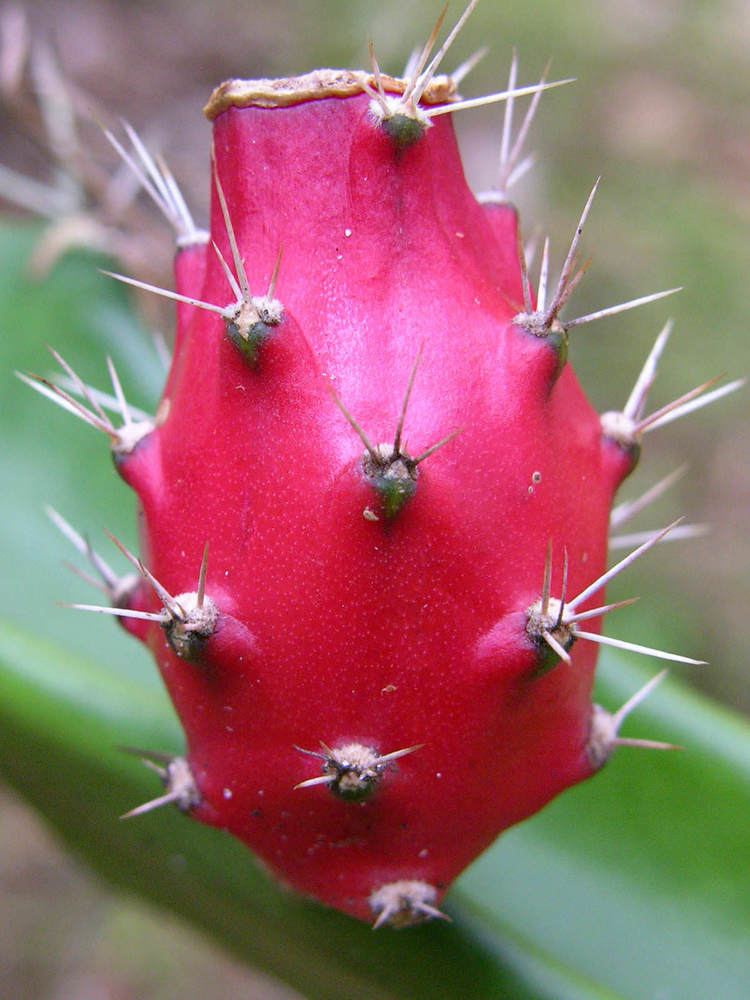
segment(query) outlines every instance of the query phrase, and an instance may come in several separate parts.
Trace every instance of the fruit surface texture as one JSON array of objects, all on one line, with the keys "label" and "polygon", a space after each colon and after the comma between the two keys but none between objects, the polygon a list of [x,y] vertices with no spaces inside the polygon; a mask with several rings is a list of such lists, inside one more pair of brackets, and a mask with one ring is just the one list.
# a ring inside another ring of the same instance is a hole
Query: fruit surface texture
[{"label": "fruit surface texture", "polygon": [[[570,667],[543,673],[524,613],[540,595],[548,539],[569,551],[569,586],[581,590],[604,569],[610,503],[622,469],[568,366],[556,380],[558,355],[547,343],[512,322],[524,308],[513,208],[483,209],[466,186],[449,116],[442,117],[413,144],[401,150],[372,118],[367,94],[309,100],[281,108],[229,106],[215,120],[215,169],[251,290],[263,293],[283,247],[276,291],[284,316],[267,334],[252,365],[229,339],[220,316],[189,306],[162,407],[169,415],[122,465],[144,508],[144,563],[172,594],[195,591],[203,546],[210,547],[206,591],[219,610],[215,630],[190,663],[179,658],[157,622],[145,630],[186,730],[190,765],[202,798],[194,816],[232,830],[296,887],[367,919],[371,893],[387,883],[416,879],[442,889],[504,828],[519,821],[592,770],[586,755],[595,649],[581,644]],[[419,748],[385,766],[372,795],[350,802],[327,785],[294,788],[321,773],[321,760],[294,747],[320,751],[322,742],[331,750],[354,743],[382,756],[411,746]],[[232,291],[210,246],[181,252],[206,257],[178,290],[203,301],[223,304]],[[396,468],[414,494],[399,502],[383,486],[412,373]],[[215,193],[211,232],[225,259],[232,260],[227,228]],[[384,459],[382,471],[335,401],[333,392]],[[410,471],[409,463],[456,429],[459,433]],[[506,215],[504,246],[491,213]]]},{"label": "fruit surface texture", "polygon": [[[117,471],[137,494],[141,512],[139,557],[117,543],[136,573],[121,580],[58,513],[52,518],[98,572],[110,606],[78,606],[111,613],[153,653],[185,732],[185,755],[143,754],[165,785],[164,793],[131,815],[168,803],[241,839],[284,884],[362,920],[399,927],[445,916],[438,907],[449,885],[501,832],[536,812],[558,793],[596,773],[621,743],[667,750],[664,744],[618,736],[620,724],[662,674],[612,716],[591,702],[598,643],[608,641],[667,660],[696,661],[601,636],[602,616],[628,602],[606,605],[605,588],[612,577],[664,539],[670,529],[651,533],[611,566],[611,531],[670,485],[612,511],[615,492],[636,464],[644,434],[736,387],[703,385],[645,417],[646,396],[672,327],[665,325],[623,410],[599,415],[588,402],[567,359],[568,332],[589,321],[658,299],[661,292],[566,321],[570,297],[583,275],[577,252],[595,189],[586,204],[555,286],[549,280],[549,243],[539,250],[533,289],[516,210],[506,196],[540,93],[557,83],[518,87],[515,59],[506,91],[472,102],[457,93],[465,67],[448,77],[436,70],[474,2],[433,57],[439,26],[400,79],[383,75],[373,53],[371,71],[321,70],[287,80],[229,81],[216,89],[204,111],[213,124],[211,232],[196,230],[172,178],[131,133],[132,152],[110,138],[178,231],[174,291],[112,275],[176,301],[177,326],[171,365],[154,419],[130,411],[110,364],[119,428],[61,358],[68,387],[36,377],[26,381],[109,436]],[[478,199],[466,184],[454,133],[454,113],[491,100],[507,101],[499,188]],[[513,131],[513,104],[529,101],[520,129]]]}]

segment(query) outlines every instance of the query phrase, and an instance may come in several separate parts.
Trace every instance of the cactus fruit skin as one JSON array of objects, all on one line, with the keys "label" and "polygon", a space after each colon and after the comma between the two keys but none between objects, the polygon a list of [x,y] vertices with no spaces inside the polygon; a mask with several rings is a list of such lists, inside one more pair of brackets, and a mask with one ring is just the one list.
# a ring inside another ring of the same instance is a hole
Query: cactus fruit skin
[{"label": "cactus fruit skin", "polygon": [[[668,486],[674,475],[611,514],[614,493],[636,463],[643,433],[739,386],[739,381],[697,398],[710,382],[644,418],[646,396],[672,325],[662,330],[622,413],[596,414],[567,362],[567,330],[595,318],[659,298],[662,292],[568,322],[558,317],[580,277],[574,262],[590,196],[553,295],[546,295],[547,245],[534,301],[515,208],[501,196],[480,202],[466,185],[451,120],[461,103],[454,79],[434,76],[437,63],[475,5],[473,0],[433,62],[424,68],[441,22],[406,80],[359,72],[324,70],[283,81],[227,81],[204,109],[213,123],[211,233],[197,231],[173,181],[129,131],[140,166],[107,134],[178,232],[174,293],[124,279],[177,300],[174,353],[155,419],[130,413],[112,364],[108,365],[123,426],[118,429],[61,357],[71,393],[40,377],[23,379],[109,436],[116,469],[140,500],[141,559],[116,543],[141,576],[120,579],[60,515],[50,511],[55,524],[93,565],[111,605],[74,607],[111,613],[152,651],[186,734],[185,756],[144,755],[166,786],[164,794],[126,814],[134,817],[166,803],[240,838],[286,885],[362,920],[399,927],[442,916],[437,906],[454,878],[503,831],[601,768],[618,743],[668,749],[664,743],[618,737],[620,723],[664,675],[658,675],[613,716],[591,703],[597,649],[607,581],[665,536],[665,528],[607,570],[608,532]],[[607,640],[669,660],[697,660]]]},{"label": "cactus fruit skin", "polygon": [[[138,623],[135,629],[152,650],[186,732],[188,761],[201,799],[191,815],[242,838],[284,882],[356,917],[373,920],[372,895],[389,883],[420,881],[436,888],[435,901],[462,869],[498,835],[595,770],[587,756],[595,648],[577,643],[570,664],[540,671],[541,652],[526,630],[526,610],[539,598],[547,543],[568,553],[570,593],[581,591],[605,568],[609,512],[614,491],[630,467],[626,455],[603,440],[598,416],[585,399],[569,365],[559,370],[556,347],[512,322],[523,309],[515,214],[510,207],[480,206],[465,183],[449,114],[441,117],[411,146],[400,148],[372,117],[366,93],[302,100],[284,107],[228,106],[214,118],[215,170],[253,293],[266,289],[280,246],[284,255],[275,292],[284,310],[251,364],[228,338],[221,316],[180,304],[176,348],[156,427],[117,467],[141,500],[143,562],[172,595],[195,591],[203,546],[210,545],[206,592],[219,611],[215,628],[189,659],[177,656],[159,622]],[[393,517],[364,471],[362,442],[334,403],[329,386],[375,444],[392,442],[416,355],[420,355],[404,423],[409,455],[416,457],[456,428],[461,432],[418,466],[414,493]],[[384,766],[373,793],[359,802],[336,796],[328,786],[294,787],[321,774],[320,761],[297,748],[318,749],[322,742],[332,749],[355,743],[381,754],[418,747]],[[206,303],[226,303],[229,289],[218,257],[208,245],[177,252],[176,291]],[[215,182],[210,236],[228,261],[232,252]],[[147,608],[162,610],[155,594]]]}]

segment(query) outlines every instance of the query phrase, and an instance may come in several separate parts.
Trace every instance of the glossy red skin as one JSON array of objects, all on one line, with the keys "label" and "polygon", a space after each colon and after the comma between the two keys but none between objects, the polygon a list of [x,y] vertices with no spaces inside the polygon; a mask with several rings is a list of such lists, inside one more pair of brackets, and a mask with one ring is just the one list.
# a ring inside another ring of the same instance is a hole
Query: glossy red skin
[{"label": "glossy red skin", "polygon": [[[144,560],[172,594],[195,590],[202,548],[211,543],[207,591],[220,610],[219,624],[197,663],[177,659],[158,624],[144,629],[185,730],[188,757],[203,801],[194,816],[236,834],[288,884],[361,919],[372,920],[368,897],[385,882],[419,878],[443,890],[501,832],[592,772],[586,754],[596,647],[579,641],[572,662],[537,676],[538,652],[525,633],[525,610],[539,597],[548,538],[556,551],[553,593],[559,592],[563,546],[570,558],[569,595],[578,592],[604,571],[610,500],[628,465],[619,451],[602,444],[599,420],[567,365],[555,381],[556,356],[550,346],[511,323],[522,304],[513,210],[479,206],[464,181],[449,115],[440,117],[417,144],[400,151],[371,120],[365,95],[273,109],[229,109],[215,123],[215,159],[254,295],[264,294],[278,249],[284,247],[277,292],[286,314],[252,370],[227,339],[220,316],[181,306],[177,349],[165,396],[168,418],[121,466],[142,503]],[[367,521],[363,508],[378,509],[378,498],[361,474],[362,444],[333,402],[330,384],[374,442],[392,442],[410,369],[425,343],[405,424],[406,448],[414,456],[457,427],[462,433],[421,464],[416,495],[393,520]],[[357,741],[384,753],[424,743],[387,772],[375,796],[363,803],[342,802],[323,786],[294,790],[295,783],[320,774],[320,763],[293,748],[317,749],[321,740],[334,747]],[[197,247],[177,265],[179,291],[219,305],[233,298],[213,253]],[[229,246],[214,191],[211,234],[229,260]]]}]

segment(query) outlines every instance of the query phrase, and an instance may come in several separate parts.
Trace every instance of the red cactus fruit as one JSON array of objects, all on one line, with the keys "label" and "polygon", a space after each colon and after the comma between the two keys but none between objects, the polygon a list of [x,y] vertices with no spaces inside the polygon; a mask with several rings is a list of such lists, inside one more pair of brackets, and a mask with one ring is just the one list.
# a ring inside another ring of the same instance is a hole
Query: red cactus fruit
[{"label": "red cactus fruit", "polygon": [[[129,410],[112,367],[115,401],[98,396],[67,368],[67,387],[38,378],[32,384],[109,435],[119,473],[138,495],[142,511],[142,560],[123,550],[141,576],[123,583],[58,514],[57,524],[98,569],[113,613],[152,649],[186,733],[185,757],[146,756],[166,784],[165,793],[133,814],[170,801],[199,821],[232,831],[286,884],[358,918],[398,927],[442,915],[438,907],[448,885],[498,834],[599,769],[617,744],[662,745],[618,736],[620,722],[646,690],[613,717],[590,702],[596,655],[600,636],[606,582],[665,535],[652,532],[628,557],[606,570],[612,496],[635,463],[642,434],[692,408],[703,387],[645,418],[642,409],[670,328],[665,328],[624,411],[599,419],[565,360],[568,330],[592,319],[660,297],[664,292],[569,321],[559,316],[581,276],[575,259],[589,199],[554,292],[547,292],[548,245],[544,249],[536,294],[532,294],[516,219],[505,192],[544,83],[518,90],[514,63],[506,93],[461,102],[456,81],[435,71],[473,2],[436,56],[429,61],[436,34],[400,80],[372,73],[324,70],[288,80],[228,81],[213,94],[205,111],[214,124],[213,195],[210,238],[195,229],[170,174],[155,165],[134,134],[132,153],[111,138],[180,232],[175,292],[153,289],[179,301],[174,359],[154,422]],[[464,181],[451,118],[456,109],[508,97],[501,189],[478,201]],[[513,100],[535,94],[516,141],[511,141]],[[104,411],[116,401],[124,426],[116,428]],[[618,524],[648,497],[617,509]]]}]

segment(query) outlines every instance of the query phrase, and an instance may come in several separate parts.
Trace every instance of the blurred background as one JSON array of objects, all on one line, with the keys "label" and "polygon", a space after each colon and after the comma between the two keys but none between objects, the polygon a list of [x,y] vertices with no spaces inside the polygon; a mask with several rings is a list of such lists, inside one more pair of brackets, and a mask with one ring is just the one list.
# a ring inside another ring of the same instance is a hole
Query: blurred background
[{"label": "blurred background", "polygon": [[[597,175],[604,177],[583,241],[583,256],[593,259],[573,305],[576,314],[680,284],[685,289],[675,298],[582,328],[571,335],[571,360],[597,409],[621,408],[658,330],[670,315],[677,325],[651,397],[655,408],[720,372],[730,379],[750,373],[746,280],[750,263],[750,5],[742,0],[593,0],[584,3],[482,1],[447,60],[449,70],[485,43],[490,51],[461,88],[466,97],[504,88],[513,46],[518,52],[521,84],[536,81],[551,57],[553,77],[575,76],[578,82],[544,96],[529,142],[537,163],[514,190],[526,238],[551,236],[553,272],[559,268],[583,204]],[[365,66],[370,37],[384,69],[397,75],[415,44],[424,40],[440,10],[440,3],[349,0],[275,0],[271,3],[130,2],[51,0],[23,5],[31,35],[49,43],[80,100],[105,122],[126,118],[167,157],[199,221],[207,221],[210,130],[200,111],[213,86],[227,77],[292,75],[318,66]],[[180,996],[273,998],[291,995],[238,967],[182,927],[136,903],[111,896],[60,852],[35,818],[8,794],[0,811],[0,996],[63,1000],[166,1000]],[[633,528],[657,528],[681,514],[713,526],[708,537],[660,546],[611,590],[612,599],[641,593],[643,600],[608,626],[608,633],[708,660],[710,667],[680,672],[711,695],[744,712],[750,711],[748,586],[750,471],[747,389],[648,436],[639,468],[623,488],[620,499],[630,499],[685,462],[690,470]],[[46,583],[32,591],[7,578],[0,593],[11,618],[90,656],[111,636],[104,623],[75,622],[51,601],[68,595],[59,561],[69,554],[48,529],[40,510],[45,499],[64,507],[64,496],[39,495],[38,471],[24,466],[23,431],[7,445],[6,484],[18,474],[21,500],[8,534],[9,566],[24,559]],[[48,241],[40,258],[40,226],[30,227],[28,214],[4,201],[6,224],[0,285],[0,320],[15,342],[4,350],[3,403],[22,426],[40,426],[47,411],[30,393],[9,383],[6,367],[38,368],[42,362],[18,348],[26,322],[51,323],[37,308],[26,261],[30,254],[59,290],[84,293]],[[55,180],[48,155],[30,133],[27,107],[9,85],[6,49],[0,161],[7,167],[48,184]],[[503,105],[456,116],[467,178],[474,191],[489,188],[495,181]],[[143,203],[145,243],[132,253],[139,277],[168,284],[171,235]],[[81,131],[82,148],[98,165],[116,162],[94,127]],[[153,408],[158,381],[156,363],[135,388],[136,402]],[[106,523],[127,539],[132,510],[117,493],[119,514]],[[68,323],[94,342],[96,321],[78,309]],[[114,497],[103,467],[100,480],[85,478],[92,498]],[[22,24],[19,7],[2,10],[6,41]],[[102,467],[101,450],[83,427],[79,447]],[[118,314],[120,351],[138,324]],[[142,655],[125,642],[107,653],[123,662]],[[168,330],[169,312],[153,309],[146,322]],[[463,4],[453,2],[447,20],[455,20]],[[13,298],[22,280],[27,300]],[[136,669],[153,672],[145,657]]]}]

